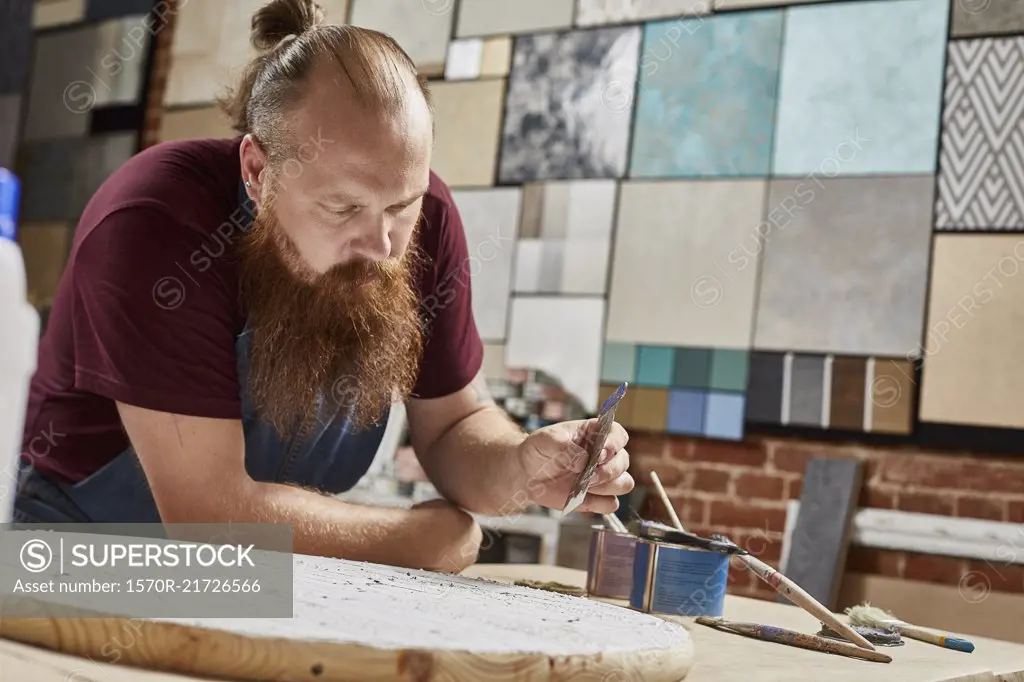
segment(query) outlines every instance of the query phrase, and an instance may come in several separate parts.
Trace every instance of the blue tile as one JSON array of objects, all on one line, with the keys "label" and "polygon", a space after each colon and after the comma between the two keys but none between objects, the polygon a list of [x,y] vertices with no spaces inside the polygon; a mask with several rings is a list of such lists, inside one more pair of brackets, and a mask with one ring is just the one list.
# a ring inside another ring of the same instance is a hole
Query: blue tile
[{"label": "blue tile", "polygon": [[654,22],[646,24],[630,166],[630,177],[764,176],[769,170],[772,133],[781,47],[783,19],[781,9],[720,15],[701,19]]},{"label": "blue tile", "polygon": [[698,391],[683,389],[675,389],[670,392],[669,397],[667,430],[669,433],[680,434],[701,435],[704,430],[704,421],[708,394],[704,391]]},{"label": "blue tile", "polygon": [[668,387],[673,384],[675,351],[674,347],[654,346],[640,346],[638,356],[636,382],[642,386],[661,387]]},{"label": "blue tile", "polygon": [[826,176],[878,173],[934,173],[939,136],[949,0],[875,0],[866,2],[836,3],[789,8],[787,15],[780,84],[773,173],[801,176],[814,172]]},{"label": "blue tile", "polygon": [[704,433],[707,437],[740,440],[743,436],[745,398],[743,394],[713,392],[708,395],[704,426]]}]

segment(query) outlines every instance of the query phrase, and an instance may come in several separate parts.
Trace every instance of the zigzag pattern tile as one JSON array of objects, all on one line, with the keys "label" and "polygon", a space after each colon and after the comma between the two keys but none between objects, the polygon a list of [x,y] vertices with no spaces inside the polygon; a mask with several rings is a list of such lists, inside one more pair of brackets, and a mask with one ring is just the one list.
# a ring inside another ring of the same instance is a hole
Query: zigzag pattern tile
[{"label": "zigzag pattern tile", "polygon": [[939,188],[937,203],[937,228],[941,230],[1024,229],[1024,37],[1008,39],[983,39],[950,43],[940,163]]}]

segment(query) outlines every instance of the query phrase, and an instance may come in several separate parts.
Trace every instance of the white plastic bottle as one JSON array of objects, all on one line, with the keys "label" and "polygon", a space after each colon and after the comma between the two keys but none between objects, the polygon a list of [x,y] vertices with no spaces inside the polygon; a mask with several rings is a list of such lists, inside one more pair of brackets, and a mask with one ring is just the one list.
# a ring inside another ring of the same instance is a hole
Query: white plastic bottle
[{"label": "white plastic bottle", "polygon": [[24,263],[20,248],[15,240],[20,190],[20,183],[12,173],[0,166],[0,492],[4,496],[0,500],[0,523],[9,523],[12,519],[17,487],[18,468],[30,381],[36,369],[40,321],[38,313],[27,301],[27,287]]}]

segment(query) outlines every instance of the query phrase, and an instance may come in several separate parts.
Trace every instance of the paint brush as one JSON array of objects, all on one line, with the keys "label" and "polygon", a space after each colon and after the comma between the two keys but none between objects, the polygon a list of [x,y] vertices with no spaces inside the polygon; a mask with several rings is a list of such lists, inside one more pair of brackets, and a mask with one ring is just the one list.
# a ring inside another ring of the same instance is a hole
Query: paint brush
[{"label": "paint brush", "polygon": [[879,628],[894,627],[905,637],[933,644],[945,648],[970,653],[975,649],[974,644],[968,640],[943,635],[919,628],[897,618],[883,609],[866,604],[861,604],[845,610],[851,622],[856,625]]},{"label": "paint brush", "polygon": [[657,473],[652,470],[651,479],[655,486],[656,490],[672,521],[674,526],[681,531],[685,530],[670,501],[665,490],[662,485]]},{"label": "paint brush", "polygon": [[619,519],[614,514],[604,514],[603,518],[606,524],[614,531],[620,533],[628,533],[629,531]]},{"label": "paint brush", "polygon": [[876,651],[868,651],[838,641],[772,626],[750,623],[730,622],[718,617],[696,617],[697,623],[717,629],[758,639],[780,643],[802,648],[871,661],[888,663],[892,660],[890,656]]}]

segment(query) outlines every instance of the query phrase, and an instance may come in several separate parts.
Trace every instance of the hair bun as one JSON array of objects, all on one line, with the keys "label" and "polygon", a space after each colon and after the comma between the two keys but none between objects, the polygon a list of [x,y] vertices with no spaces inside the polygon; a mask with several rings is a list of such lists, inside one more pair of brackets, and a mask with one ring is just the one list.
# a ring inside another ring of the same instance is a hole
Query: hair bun
[{"label": "hair bun", "polygon": [[272,50],[280,44],[282,40],[290,36],[298,36],[324,22],[324,13],[321,7],[312,0],[271,0],[254,14],[251,23],[251,42],[256,51],[263,52]]}]

